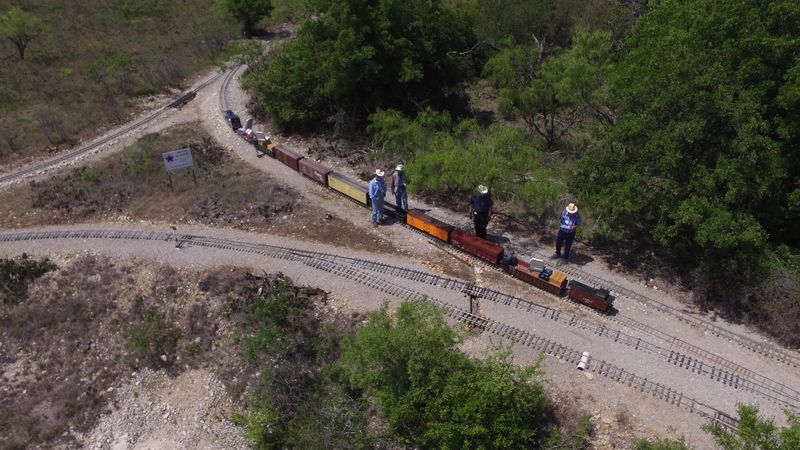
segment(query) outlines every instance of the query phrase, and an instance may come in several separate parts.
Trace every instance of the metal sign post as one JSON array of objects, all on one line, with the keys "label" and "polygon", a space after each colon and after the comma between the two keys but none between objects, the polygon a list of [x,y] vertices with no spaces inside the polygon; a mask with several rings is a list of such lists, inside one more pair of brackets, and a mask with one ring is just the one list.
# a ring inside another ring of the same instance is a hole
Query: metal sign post
[{"label": "metal sign post", "polygon": [[162,157],[164,161],[165,167],[168,172],[168,176],[171,190],[174,194],[174,188],[171,175],[174,171],[185,168],[191,168],[195,186],[196,184],[196,176],[194,170],[194,164],[191,149],[187,147],[182,149],[163,153]]}]

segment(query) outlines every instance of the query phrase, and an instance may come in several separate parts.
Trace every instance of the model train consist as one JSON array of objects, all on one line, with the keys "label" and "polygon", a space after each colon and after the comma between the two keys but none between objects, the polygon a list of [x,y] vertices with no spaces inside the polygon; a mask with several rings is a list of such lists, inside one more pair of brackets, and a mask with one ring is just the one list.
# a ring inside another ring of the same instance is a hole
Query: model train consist
[{"label": "model train consist", "polygon": [[[406,212],[389,202],[385,202],[386,213],[416,229],[503,270],[510,275],[556,296],[566,296],[570,299],[602,313],[609,313],[613,311],[612,299],[607,290],[595,288],[573,280],[568,280],[566,274],[546,267],[543,260],[534,258],[525,260],[505,252],[504,248],[480,237],[434,218],[417,209]],[[225,119],[235,132],[255,147],[258,156],[268,155],[307,177],[344,195],[363,206],[371,207],[367,186],[338,173],[314,160],[303,156],[281,145],[274,144],[266,134],[252,130],[252,120],[248,119],[244,127],[236,114],[227,109],[224,114]]]}]

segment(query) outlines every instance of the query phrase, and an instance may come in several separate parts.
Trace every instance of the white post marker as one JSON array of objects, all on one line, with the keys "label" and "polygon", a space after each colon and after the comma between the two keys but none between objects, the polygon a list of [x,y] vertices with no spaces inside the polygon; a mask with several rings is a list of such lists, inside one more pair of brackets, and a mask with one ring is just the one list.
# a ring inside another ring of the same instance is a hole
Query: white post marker
[{"label": "white post marker", "polygon": [[577,369],[582,371],[586,370],[587,367],[589,363],[590,353],[588,352],[583,352],[579,364],[577,365]]}]

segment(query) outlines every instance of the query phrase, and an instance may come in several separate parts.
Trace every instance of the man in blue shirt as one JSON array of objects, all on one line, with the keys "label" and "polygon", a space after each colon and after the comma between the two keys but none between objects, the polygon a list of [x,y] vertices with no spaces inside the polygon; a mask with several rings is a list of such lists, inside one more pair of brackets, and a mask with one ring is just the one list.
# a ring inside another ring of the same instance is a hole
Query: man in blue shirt
[{"label": "man in blue shirt", "polygon": [[384,171],[377,169],[374,177],[369,186],[369,196],[371,200],[372,208],[372,222],[374,227],[383,222],[384,204],[384,197],[386,193],[386,186],[384,178]]},{"label": "man in blue shirt", "polygon": [[480,184],[477,189],[478,193],[471,196],[470,206],[471,214],[474,220],[475,234],[479,237],[486,239],[487,235],[486,229],[492,213],[493,207],[493,202],[488,187]]},{"label": "man in blue shirt", "polygon": [[575,235],[576,229],[581,223],[581,218],[578,212],[578,208],[574,203],[570,203],[561,214],[560,225],[556,243],[556,252],[554,256],[557,258],[561,257],[561,253],[562,243],[564,246],[564,258],[569,260],[570,251]]}]

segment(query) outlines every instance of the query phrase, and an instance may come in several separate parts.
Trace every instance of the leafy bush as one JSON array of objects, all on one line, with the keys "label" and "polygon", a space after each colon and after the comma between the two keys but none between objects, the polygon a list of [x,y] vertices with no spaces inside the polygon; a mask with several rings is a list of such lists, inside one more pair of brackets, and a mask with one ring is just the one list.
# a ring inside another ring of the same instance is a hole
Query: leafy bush
[{"label": "leafy bush", "polygon": [[181,334],[180,330],[165,319],[162,312],[156,306],[149,306],[141,312],[139,321],[128,328],[126,348],[131,354],[131,365],[138,366],[140,361],[149,366],[155,368],[169,367],[174,363],[177,344]]},{"label": "leafy bush", "polygon": [[536,366],[521,368],[513,364],[508,351],[482,361],[470,360],[456,348],[462,338],[444,322],[441,311],[425,301],[403,303],[393,316],[386,306],[370,315],[369,321],[351,338],[345,340],[338,368],[341,379],[353,389],[362,391],[378,403],[392,428],[404,438],[423,448],[534,448],[541,438],[548,418],[548,402],[540,385],[535,382],[539,372]]},{"label": "leafy bush", "polygon": [[478,184],[486,184],[490,186],[496,199],[511,201],[541,216],[552,215],[559,205],[559,200],[565,190],[560,180],[560,175],[563,171],[559,164],[545,157],[542,151],[522,129],[508,125],[494,124],[487,128],[480,127],[475,120],[469,119],[456,124],[447,114],[426,110],[414,120],[407,119],[396,111],[381,111],[372,115],[369,129],[378,145],[382,145],[386,152],[394,158],[402,160],[414,158],[406,167],[412,181],[409,188],[415,191],[435,191],[461,195],[465,202]]},{"label": "leafy bush", "polygon": [[0,303],[7,304],[14,304],[24,300],[27,296],[28,285],[35,279],[58,267],[48,259],[38,260],[30,259],[28,255],[23,253],[21,256],[15,259],[8,259],[4,258],[0,259]]}]

